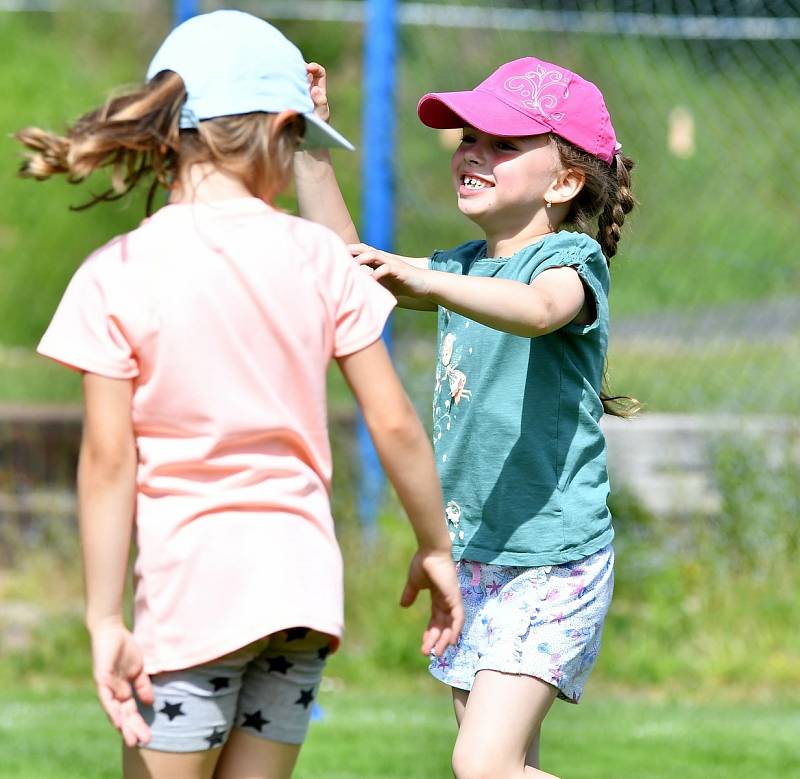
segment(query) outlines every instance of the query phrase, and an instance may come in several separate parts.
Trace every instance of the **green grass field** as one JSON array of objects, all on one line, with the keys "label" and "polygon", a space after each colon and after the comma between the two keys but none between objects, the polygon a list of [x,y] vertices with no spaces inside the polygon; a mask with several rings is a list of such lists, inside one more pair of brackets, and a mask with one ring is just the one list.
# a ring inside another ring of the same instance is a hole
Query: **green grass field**
[{"label": "green grass field", "polygon": [[[717,705],[607,698],[590,689],[585,702],[576,707],[557,703],[546,722],[543,736],[542,767],[567,779],[765,779],[770,776],[791,779],[800,775],[800,754],[797,748],[797,734],[800,730],[800,712],[791,705]],[[296,772],[297,779],[443,779],[450,777],[449,756],[455,733],[447,692],[432,683],[416,695],[351,690],[322,693],[323,720],[313,723]],[[5,691],[0,697],[0,776],[18,779],[109,779],[118,775],[118,741],[89,692],[38,693]]]}]

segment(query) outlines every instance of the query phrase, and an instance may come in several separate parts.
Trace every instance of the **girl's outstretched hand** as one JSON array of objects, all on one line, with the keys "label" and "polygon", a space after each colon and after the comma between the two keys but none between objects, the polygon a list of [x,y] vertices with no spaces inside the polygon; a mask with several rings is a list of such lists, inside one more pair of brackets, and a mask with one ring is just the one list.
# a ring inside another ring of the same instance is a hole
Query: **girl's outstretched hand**
[{"label": "girl's outstretched hand", "polygon": [[457,642],[464,622],[463,604],[454,563],[449,552],[429,552],[417,551],[410,564],[407,581],[399,603],[403,607],[409,607],[415,600],[420,590],[426,589],[430,590],[431,602],[431,616],[423,636],[421,652],[427,656],[432,650],[438,655],[442,654],[447,647]]},{"label": "girl's outstretched hand", "polygon": [[127,747],[134,747],[140,742],[146,744],[150,738],[150,729],[139,713],[133,691],[144,704],[153,704],[153,690],[149,677],[144,671],[143,656],[130,631],[121,623],[115,623],[95,627],[91,632],[94,677],[98,698],[111,723],[120,731]]},{"label": "girl's outstretched hand", "polygon": [[306,63],[306,68],[308,76],[310,93],[314,106],[314,113],[325,122],[329,122],[330,118],[330,109],[327,96],[326,75],[325,68],[316,62]]},{"label": "girl's outstretched hand", "polygon": [[426,298],[430,293],[428,279],[431,271],[419,266],[416,262],[424,262],[427,266],[427,259],[416,261],[412,258],[405,257],[378,250],[364,243],[348,245],[348,249],[353,257],[361,266],[370,271],[374,278],[396,296],[416,298]]}]

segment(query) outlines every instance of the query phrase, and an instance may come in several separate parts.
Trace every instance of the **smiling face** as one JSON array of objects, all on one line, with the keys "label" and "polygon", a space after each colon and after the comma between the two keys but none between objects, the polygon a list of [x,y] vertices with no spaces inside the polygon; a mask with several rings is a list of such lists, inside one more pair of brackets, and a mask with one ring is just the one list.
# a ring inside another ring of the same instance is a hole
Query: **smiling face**
[{"label": "smiling face", "polygon": [[545,212],[546,197],[562,169],[557,149],[547,134],[518,138],[494,136],[465,126],[461,143],[453,154],[451,166],[460,211],[484,229],[488,236],[514,234],[531,229],[541,229],[548,233],[548,216]]}]

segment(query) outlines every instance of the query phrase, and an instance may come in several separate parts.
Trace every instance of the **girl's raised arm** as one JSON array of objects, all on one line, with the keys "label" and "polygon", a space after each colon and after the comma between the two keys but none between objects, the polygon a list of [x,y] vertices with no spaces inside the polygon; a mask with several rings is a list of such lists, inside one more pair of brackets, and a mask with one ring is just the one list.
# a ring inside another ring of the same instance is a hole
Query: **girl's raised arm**
[{"label": "girl's raised arm", "polygon": [[429,589],[431,596],[431,617],[423,636],[422,651],[426,655],[433,649],[440,655],[447,646],[456,642],[463,624],[463,608],[444,517],[443,501],[435,467],[433,452],[426,433],[394,370],[383,342],[379,340],[362,350],[338,359],[338,364],[361,408],[364,419],[384,468],[409,518],[418,543],[418,550],[411,563],[406,585],[401,598],[401,606],[411,606],[420,589]]},{"label": "girl's raised arm", "polygon": [[[297,152],[294,157],[294,171],[299,212],[302,217],[329,227],[348,244],[354,244],[360,242],[358,234],[340,190],[335,174],[329,151],[324,148]],[[315,107],[315,112],[323,121],[328,122],[330,118],[330,110],[327,97],[326,74],[325,68],[315,62],[306,64],[309,80],[311,98]]]},{"label": "girl's raised arm", "polygon": [[[294,171],[297,199],[300,216],[329,227],[344,241],[359,263],[368,265],[368,256],[381,255],[405,262],[416,268],[427,269],[428,258],[410,258],[386,253],[360,242],[359,236],[338,184],[328,148],[296,152],[294,156]],[[308,63],[306,67],[309,75],[310,91],[317,115],[325,121],[329,121],[330,111],[327,94],[325,69],[317,63]],[[436,310],[436,306],[428,302],[410,297],[398,296],[398,303],[401,307],[419,310]]]}]

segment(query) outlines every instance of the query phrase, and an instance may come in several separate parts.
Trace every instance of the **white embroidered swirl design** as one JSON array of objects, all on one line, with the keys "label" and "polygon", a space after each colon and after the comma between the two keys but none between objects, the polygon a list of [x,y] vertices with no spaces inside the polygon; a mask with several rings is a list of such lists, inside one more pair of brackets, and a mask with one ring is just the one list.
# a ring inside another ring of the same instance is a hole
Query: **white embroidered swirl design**
[{"label": "white embroidered swirl design", "polygon": [[505,89],[510,92],[518,92],[523,99],[519,102],[526,108],[538,111],[545,119],[555,122],[563,120],[565,116],[564,111],[554,111],[563,98],[568,97],[568,89],[551,89],[565,84],[566,76],[561,71],[549,70],[540,65],[535,70],[507,79],[504,85]]}]

